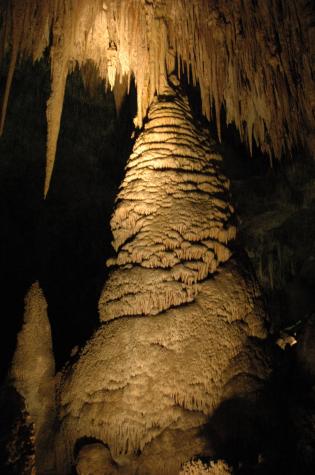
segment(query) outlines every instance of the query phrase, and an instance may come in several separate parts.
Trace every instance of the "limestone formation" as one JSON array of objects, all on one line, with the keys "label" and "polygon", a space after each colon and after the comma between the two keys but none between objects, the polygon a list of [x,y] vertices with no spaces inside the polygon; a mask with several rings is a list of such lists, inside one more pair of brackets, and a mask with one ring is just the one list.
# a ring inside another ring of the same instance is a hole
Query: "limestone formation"
[{"label": "limestone formation", "polygon": [[[233,253],[233,241],[235,237],[234,212],[230,202],[228,181],[221,169],[222,158],[214,141],[193,119],[188,101],[174,79],[169,83],[171,72],[200,88],[202,112],[207,119],[215,119],[219,140],[221,136],[221,114],[224,109],[227,123],[234,123],[251,152],[255,144],[272,159],[292,150],[314,133],[314,69],[312,47],[314,10],[308,0],[234,0],[8,0],[0,2],[0,64],[8,63],[7,81],[2,95],[0,135],[3,129],[15,67],[23,57],[32,57],[34,61],[47,54],[51,64],[51,90],[47,105],[47,146],[44,194],[48,192],[56,153],[67,75],[75,68],[90,65],[114,92],[119,104],[134,78],[137,91],[137,113],[135,124],[141,129],[128,163],[111,222],[115,255],[108,263],[112,270],[99,301],[100,326],[73,363],[69,363],[60,377],[57,398],[58,424],[55,428],[56,474],[66,475],[75,464],[79,474],[98,473],[129,475],[177,475],[183,465],[201,455],[211,456],[213,449],[203,430],[220,404],[232,398],[255,399],[271,370],[262,345],[266,337],[265,315],[256,281]],[[26,300],[25,324],[20,334],[12,368],[12,377],[34,423],[36,467],[40,475],[51,467],[51,433],[55,415],[54,396],[54,368],[45,300],[38,284],[33,284]]]},{"label": "limestone formation", "polygon": [[47,193],[52,172],[57,143],[67,74],[77,65],[81,66],[88,61],[93,61],[101,76],[112,89],[116,84],[128,90],[131,77],[135,77],[138,105],[137,122],[140,127],[155,94],[162,94],[167,75],[177,63],[178,75],[186,71],[192,84],[199,84],[204,115],[210,120],[214,110],[219,136],[221,127],[220,117],[222,106],[226,109],[227,123],[234,123],[251,150],[254,143],[271,156],[280,157],[283,152],[290,152],[298,142],[304,142],[309,134],[314,137],[314,110],[315,106],[313,50],[314,26],[314,11],[311,3],[306,0],[270,0],[258,1],[194,0],[10,0],[0,2],[0,22],[5,26],[0,33],[0,63],[6,51],[10,51],[10,62],[6,87],[3,95],[0,132],[3,128],[10,87],[16,63],[21,57],[30,56],[35,60],[42,56],[48,46],[50,50],[51,68],[51,95],[47,105],[48,138],[47,143],[47,163],[45,189]]},{"label": "limestone formation", "polygon": [[217,151],[217,147],[206,132],[194,125],[187,98],[179,97],[170,89],[167,96],[153,102],[148,115],[148,121],[136,142],[126,167],[126,174],[117,197],[115,210],[110,222],[114,239],[112,243],[118,256],[108,262],[108,266],[119,267],[111,275],[100,299],[99,308],[101,321],[128,315],[148,315],[157,314],[172,307],[193,301],[198,289],[198,283],[217,270],[220,263],[228,260],[231,255],[228,243],[235,238],[236,230],[233,220],[233,208],[229,201],[229,182],[220,170],[221,157]]},{"label": "limestone formation", "polygon": [[[116,258],[109,262],[113,269],[100,300],[101,325],[83,350],[77,363],[66,370],[61,381],[58,404],[61,429],[57,444],[58,474],[66,473],[73,460],[75,446],[87,438],[96,440],[108,447],[110,455],[104,473],[177,475],[182,465],[198,454],[207,452],[206,443],[200,431],[221,401],[234,397],[255,397],[269,373],[269,367],[260,344],[266,336],[264,314],[258,289],[254,281],[231,256],[231,244],[236,231],[232,222],[233,210],[229,202],[228,182],[220,170],[221,157],[209,136],[192,119],[187,99],[176,89],[170,89],[152,103],[145,128],[136,141],[117,200],[112,222]],[[81,453],[81,465],[85,455],[90,458],[89,451]]]},{"label": "limestone formation", "polygon": [[47,314],[47,304],[43,293],[37,281],[32,285],[25,298],[24,324],[18,336],[16,349],[12,363],[10,377],[14,386],[25,402],[25,408],[29,415],[34,428],[34,437],[36,472],[40,475],[47,473],[54,468],[53,432],[55,419],[55,370],[50,326]]},{"label": "limestone formation", "polygon": [[233,473],[232,470],[224,461],[220,460],[210,463],[210,465],[203,464],[200,460],[196,460],[198,461],[193,461],[186,464],[181,471],[179,475],[207,475],[205,474],[212,475],[230,475]]},{"label": "limestone formation", "polygon": [[[104,466],[107,466],[106,475],[111,475],[110,464],[109,462],[111,458],[109,450],[102,444],[98,443],[92,443],[83,446],[78,455],[76,459],[76,470],[78,475],[104,475]],[[115,467],[113,467],[114,472],[115,474]]]}]

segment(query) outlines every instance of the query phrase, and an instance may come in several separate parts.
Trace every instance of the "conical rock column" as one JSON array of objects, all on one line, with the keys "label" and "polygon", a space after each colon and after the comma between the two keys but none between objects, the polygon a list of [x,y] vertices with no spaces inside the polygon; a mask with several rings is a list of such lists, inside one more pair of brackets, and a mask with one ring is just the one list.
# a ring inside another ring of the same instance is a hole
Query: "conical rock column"
[{"label": "conical rock column", "polygon": [[[78,361],[65,372],[61,382],[59,403],[61,427],[58,460],[71,462],[76,444],[88,437],[106,445],[112,458],[103,473],[144,474],[178,474],[181,464],[206,450],[200,430],[221,402],[234,396],[249,395],[259,388],[270,371],[264,355],[257,342],[265,339],[264,314],[256,283],[231,256],[230,243],[234,238],[233,209],[229,202],[229,182],[220,170],[222,159],[214,142],[193,120],[188,101],[181,93],[170,88],[152,103],[145,126],[135,143],[117,199],[116,208],[111,221],[116,257],[108,263],[113,269],[101,297],[99,306],[101,325],[82,352]],[[59,473],[68,469],[65,465],[59,467]]]},{"label": "conical rock column", "polygon": [[35,282],[30,288],[25,298],[24,324],[18,336],[16,350],[13,358],[10,376],[12,383],[25,402],[25,407],[30,417],[30,421],[34,427],[35,464],[36,474],[41,475],[53,473],[55,465],[53,443],[55,416],[55,366],[52,346],[51,329],[47,314],[47,305],[46,300],[38,282]]}]

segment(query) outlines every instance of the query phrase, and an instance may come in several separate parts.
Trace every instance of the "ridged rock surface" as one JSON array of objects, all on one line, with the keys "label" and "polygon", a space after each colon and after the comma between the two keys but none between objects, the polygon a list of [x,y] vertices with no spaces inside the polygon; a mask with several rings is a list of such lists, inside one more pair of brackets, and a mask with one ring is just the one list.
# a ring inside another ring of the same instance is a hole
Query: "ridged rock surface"
[{"label": "ridged rock surface", "polygon": [[111,222],[117,256],[108,263],[114,267],[100,299],[100,318],[103,323],[83,350],[77,362],[64,373],[61,383],[59,400],[61,429],[58,445],[59,473],[66,473],[77,441],[86,437],[101,441],[109,448],[106,473],[141,474],[178,474],[181,464],[206,450],[200,429],[223,400],[240,395],[248,396],[259,388],[269,371],[264,354],[257,341],[265,339],[264,316],[259,293],[254,281],[231,256],[229,243],[234,238],[235,228],[231,223],[233,211],[228,199],[228,181],[220,172],[221,157],[207,135],[193,121],[187,100],[171,89],[165,95],[155,100],[149,111],[148,122],[135,144],[117,200],[116,209]]},{"label": "ridged rock surface", "polygon": [[231,255],[228,244],[235,236],[236,230],[231,221],[233,210],[228,200],[229,181],[220,172],[221,156],[217,153],[215,143],[209,144],[209,135],[194,125],[187,100],[166,95],[163,99],[154,103],[149,112],[148,121],[136,142],[132,153],[127,164],[126,174],[117,197],[116,208],[111,221],[111,226],[114,238],[113,245],[118,257],[109,261],[108,265],[119,267],[112,274],[101,296],[99,307],[101,321],[128,315],[152,315],[193,300],[198,291],[198,283],[215,272],[221,262],[225,262]]},{"label": "ridged rock surface", "polygon": [[[270,156],[280,159],[283,153],[291,153],[298,144],[307,140],[314,147],[314,66],[313,62],[314,24],[314,3],[307,0],[265,0],[261,2],[250,0],[110,0],[8,0],[0,3],[0,23],[4,26],[0,32],[0,63],[4,62],[5,52],[10,51],[10,61],[0,114],[0,136],[3,130],[10,89],[15,68],[21,57],[32,57],[34,61],[48,53],[51,63],[51,94],[47,104],[47,157],[45,195],[48,190],[55,158],[67,76],[77,64],[80,68],[87,62],[95,63],[99,76],[112,88],[116,89],[115,97],[129,89],[130,79],[134,76],[137,87],[137,123],[141,126],[156,93],[161,94],[169,72],[173,69],[176,58],[179,74],[186,72],[191,85],[199,84],[203,112],[208,119],[215,118],[220,136],[222,106],[226,111],[226,122],[235,124],[243,141],[252,149],[255,144]],[[86,74],[86,81],[92,80]]]}]

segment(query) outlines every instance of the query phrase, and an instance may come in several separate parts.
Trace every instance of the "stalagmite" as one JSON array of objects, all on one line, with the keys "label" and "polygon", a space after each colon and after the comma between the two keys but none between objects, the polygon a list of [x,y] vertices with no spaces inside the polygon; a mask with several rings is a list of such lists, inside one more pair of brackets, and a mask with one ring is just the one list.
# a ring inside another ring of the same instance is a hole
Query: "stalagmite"
[{"label": "stalagmite", "polygon": [[[51,92],[47,104],[47,156],[44,195],[48,193],[55,160],[67,75],[75,68],[90,64],[121,101],[119,86],[134,78],[137,91],[137,115],[134,122],[141,130],[127,165],[111,222],[115,257],[107,262],[112,271],[99,301],[100,326],[72,365],[66,366],[58,388],[58,428],[56,436],[56,473],[66,475],[75,463],[79,474],[87,471],[91,459],[96,471],[129,475],[176,475],[184,464],[203,454],[212,455],[202,430],[221,403],[235,397],[254,399],[271,371],[262,345],[267,335],[264,310],[256,282],[232,253],[235,235],[234,214],[229,195],[229,183],[221,170],[222,158],[214,141],[193,119],[188,100],[173,77],[170,85],[168,74],[175,69],[177,77],[186,76],[192,85],[199,85],[203,115],[216,122],[217,134],[221,140],[221,113],[224,108],[227,123],[234,123],[251,152],[255,144],[271,157],[279,158],[314,133],[314,67],[312,63],[310,26],[314,11],[309,12],[306,0],[225,1],[214,0],[8,0],[0,3],[0,60],[4,65],[6,54],[11,55],[2,101],[0,125],[2,131],[15,67],[24,57],[41,58],[47,50],[51,67]],[[45,300],[38,284],[34,284],[27,297],[25,319],[12,368],[12,377],[35,424],[37,471],[42,474],[48,465],[50,433],[54,417],[54,371]]]},{"label": "stalagmite", "polygon": [[[209,136],[194,126],[187,99],[155,101],[150,108],[147,124],[136,142],[126,168],[126,175],[117,198],[118,203],[111,221],[111,225],[114,238],[113,246],[117,252],[117,257],[109,261],[109,266],[120,266],[109,279],[100,300],[99,307],[101,321],[128,315],[139,315],[156,314],[168,309],[194,300],[198,283],[217,270],[219,263],[227,261],[231,254],[227,243],[235,238],[235,227],[232,221],[233,209],[228,201],[228,181],[219,171],[221,157],[217,154],[215,144],[209,145]],[[136,266],[133,270],[128,269],[129,264]]]},{"label": "stalagmite", "polygon": [[54,470],[53,432],[55,420],[55,371],[50,326],[47,315],[47,303],[38,282],[32,285],[25,298],[25,305],[24,324],[18,336],[17,346],[12,363],[10,377],[15,388],[25,401],[26,409],[30,416],[31,422],[34,426],[35,442],[35,452],[36,474],[43,475]]},{"label": "stalagmite", "polygon": [[[269,372],[269,366],[257,341],[263,341],[266,336],[264,314],[256,284],[231,256],[231,243],[234,239],[233,210],[229,201],[229,183],[220,170],[221,157],[206,131],[196,124],[192,117],[187,99],[175,85],[152,102],[144,129],[137,139],[126,168],[126,174],[120,189],[111,223],[116,257],[108,263],[113,269],[99,303],[101,326],[83,350],[78,361],[63,374],[60,387],[59,414],[61,428],[57,444],[58,474],[66,473],[73,459],[75,445],[90,437],[109,449],[110,456],[104,467],[106,473],[177,475],[183,463],[204,452],[206,446],[200,430],[222,401],[237,396],[249,397],[259,390]],[[90,458],[92,451],[81,451],[80,462],[84,466],[84,454]]]},{"label": "stalagmite", "polygon": [[235,123],[242,139],[251,151],[254,143],[270,156],[280,158],[283,152],[290,153],[297,144],[306,140],[311,143],[315,133],[314,116],[314,65],[312,61],[312,25],[314,21],[314,11],[306,0],[267,0],[263,2],[214,0],[107,0],[9,0],[0,4],[0,20],[5,24],[0,36],[0,49],[11,54],[11,64],[2,104],[1,122],[3,126],[11,80],[16,60],[24,56],[32,56],[34,60],[39,59],[49,44],[52,73],[52,89],[47,108],[48,130],[46,193],[49,185],[57,143],[66,77],[75,64],[81,66],[89,60],[94,63],[102,79],[113,88],[116,82],[121,83],[124,77],[134,76],[137,88],[138,109],[136,122],[140,128],[155,94],[161,94],[166,83],[166,67],[177,58],[179,75],[185,70],[192,84],[199,83],[203,113],[210,120],[214,109],[218,133],[220,138],[222,107],[226,110],[226,123]]}]

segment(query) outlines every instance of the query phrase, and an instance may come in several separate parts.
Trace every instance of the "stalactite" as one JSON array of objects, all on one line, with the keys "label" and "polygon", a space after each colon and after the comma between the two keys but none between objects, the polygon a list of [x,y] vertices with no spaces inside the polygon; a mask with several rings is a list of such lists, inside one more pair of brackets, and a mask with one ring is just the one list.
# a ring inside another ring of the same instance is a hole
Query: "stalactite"
[{"label": "stalactite", "polygon": [[[267,154],[279,158],[284,151],[290,152],[297,142],[303,141],[307,132],[314,131],[314,99],[309,105],[306,91],[310,96],[314,88],[310,30],[314,13],[304,0],[267,0],[263,2],[214,0],[171,0],[167,1],[115,0],[104,2],[100,0],[51,0],[43,2],[39,0],[9,0],[0,7],[0,14],[5,26],[1,35],[2,49],[11,50],[11,65],[2,107],[1,124],[4,120],[8,93],[16,57],[31,55],[35,61],[39,58],[48,44],[50,30],[53,37],[51,50],[52,70],[52,96],[48,105],[49,126],[47,155],[48,159],[46,185],[47,189],[57,141],[67,67],[76,62],[80,65],[89,60],[95,62],[101,78],[113,85],[125,75],[135,77],[138,101],[137,123],[140,127],[155,93],[162,93],[165,82],[165,73],[171,51],[173,56],[178,58],[179,70],[186,69],[191,82],[200,85],[203,112],[209,120],[214,106],[219,137],[221,125],[221,108],[225,107],[227,123],[235,122],[242,139],[252,151],[253,141]],[[55,65],[56,48],[60,50],[61,64]]]},{"label": "stalactite", "polygon": [[19,51],[23,30],[23,13],[21,10],[21,5],[16,5],[13,3],[11,7],[12,9],[12,14],[10,18],[12,31],[12,45],[10,61],[8,70],[7,79],[5,86],[4,94],[2,100],[1,110],[0,127],[0,137],[3,133],[4,125],[7,109],[10,91]]},{"label": "stalactite", "polygon": [[67,59],[65,58],[56,51],[56,56],[52,52],[52,78],[51,87],[52,91],[49,99],[47,103],[46,115],[47,119],[47,144],[46,167],[44,190],[45,198],[48,192],[52,175],[55,159],[57,147],[63,103],[68,69]]}]

